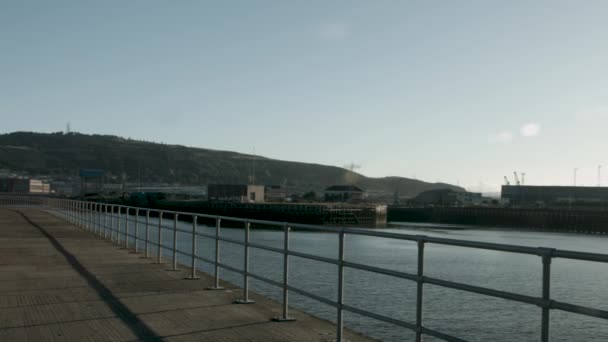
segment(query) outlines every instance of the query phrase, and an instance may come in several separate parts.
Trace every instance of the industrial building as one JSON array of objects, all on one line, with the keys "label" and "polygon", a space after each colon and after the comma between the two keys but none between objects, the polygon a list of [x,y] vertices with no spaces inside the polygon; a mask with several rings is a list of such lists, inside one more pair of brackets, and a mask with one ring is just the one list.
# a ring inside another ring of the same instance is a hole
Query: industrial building
[{"label": "industrial building", "polygon": [[449,189],[435,189],[426,191],[419,194],[411,200],[412,204],[416,205],[431,206],[474,206],[483,204],[485,199],[483,198],[481,193],[457,191]]},{"label": "industrial building", "polygon": [[265,186],[265,194],[264,194],[266,203],[267,202],[285,202],[288,196],[288,192],[286,188],[276,185]]},{"label": "industrial building", "polygon": [[359,201],[363,199],[364,195],[364,191],[358,187],[353,185],[334,185],[325,189],[324,194],[325,201],[332,202],[346,202]]},{"label": "industrial building", "polygon": [[51,185],[51,192],[55,193],[55,194],[67,196],[72,196],[78,193],[77,189],[73,183],[68,181],[53,181]]},{"label": "industrial building", "polygon": [[13,193],[20,193],[41,194],[50,193],[51,191],[49,183],[40,180],[29,178],[0,178],[0,192]]},{"label": "industrial building", "polygon": [[104,170],[82,169],[79,171],[80,181],[81,179],[80,187],[80,191],[82,195],[99,193],[103,192],[104,184]]},{"label": "industrial building", "polygon": [[540,186],[518,185],[502,185],[501,199],[512,206],[547,207],[608,208],[608,187],[565,186]]},{"label": "industrial building", "polygon": [[208,185],[208,200],[213,201],[234,202],[241,203],[260,203],[264,202],[264,186],[260,185],[223,184]]}]

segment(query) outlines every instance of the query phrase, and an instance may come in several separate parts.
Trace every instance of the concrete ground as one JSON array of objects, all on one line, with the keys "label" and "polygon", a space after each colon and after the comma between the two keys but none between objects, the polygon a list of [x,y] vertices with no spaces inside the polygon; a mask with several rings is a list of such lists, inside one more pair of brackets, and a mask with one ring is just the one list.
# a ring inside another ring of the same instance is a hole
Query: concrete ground
[{"label": "concrete ground", "polygon": [[[281,305],[253,293],[256,304],[248,305],[232,304],[239,297],[242,291],[229,284],[223,284],[228,289],[223,291],[204,290],[213,284],[212,278],[203,274],[199,280],[184,280],[190,271],[167,272],[168,265],[159,265],[97,237],[45,212],[32,209],[10,210],[0,208],[0,341],[288,341],[335,341],[335,325],[311,316],[295,309],[290,312],[298,321],[281,323],[270,321],[271,317],[280,316]],[[367,337],[346,331],[346,339],[350,341],[372,341]]]}]

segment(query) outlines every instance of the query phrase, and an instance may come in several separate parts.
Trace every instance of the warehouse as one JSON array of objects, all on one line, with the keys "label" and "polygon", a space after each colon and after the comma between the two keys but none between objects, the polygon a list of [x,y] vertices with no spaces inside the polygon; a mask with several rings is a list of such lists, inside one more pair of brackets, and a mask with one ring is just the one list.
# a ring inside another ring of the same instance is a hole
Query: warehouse
[{"label": "warehouse", "polygon": [[561,186],[544,186],[502,185],[501,198],[506,202],[513,206],[559,207],[587,207],[591,208],[596,207],[602,208],[608,206],[608,187]]}]

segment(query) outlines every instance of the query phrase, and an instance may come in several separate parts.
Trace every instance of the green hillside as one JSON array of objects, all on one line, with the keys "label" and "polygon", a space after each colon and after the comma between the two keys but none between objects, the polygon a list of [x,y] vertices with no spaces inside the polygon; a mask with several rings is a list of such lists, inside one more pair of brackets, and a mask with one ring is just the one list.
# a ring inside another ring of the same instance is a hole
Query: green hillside
[{"label": "green hillside", "polygon": [[105,170],[108,182],[121,182],[145,184],[198,185],[218,183],[248,183],[252,172],[252,166],[255,158],[255,179],[257,184],[276,185],[285,185],[294,192],[319,191],[332,184],[355,184],[373,194],[392,197],[397,187],[400,196],[413,196],[424,190],[442,188],[463,189],[448,184],[438,183],[430,183],[399,177],[371,178],[338,167],[278,160],[232,152],[146,142],[105,135],[92,135],[78,134],[17,132],[0,135],[0,168],[32,175],[45,175],[65,177],[76,175],[81,168]]}]

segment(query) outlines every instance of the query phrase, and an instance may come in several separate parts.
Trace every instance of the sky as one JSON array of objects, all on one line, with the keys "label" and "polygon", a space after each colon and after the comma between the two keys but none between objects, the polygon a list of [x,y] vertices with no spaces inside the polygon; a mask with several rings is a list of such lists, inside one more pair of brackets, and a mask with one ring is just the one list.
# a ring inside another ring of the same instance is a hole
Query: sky
[{"label": "sky", "polygon": [[0,134],[15,131],[64,132],[69,121],[72,131],[90,134],[109,134],[151,141],[256,154],[272,158],[342,166],[353,163],[362,166],[354,171],[373,177],[399,176],[458,184],[477,191],[497,191],[506,174],[513,182],[513,171],[525,173],[525,184],[572,185],[575,172],[577,185],[597,185],[599,165],[604,165],[600,181],[608,187],[608,1],[467,1],[316,1],[254,1],[58,0],[52,1],[0,0]]}]

